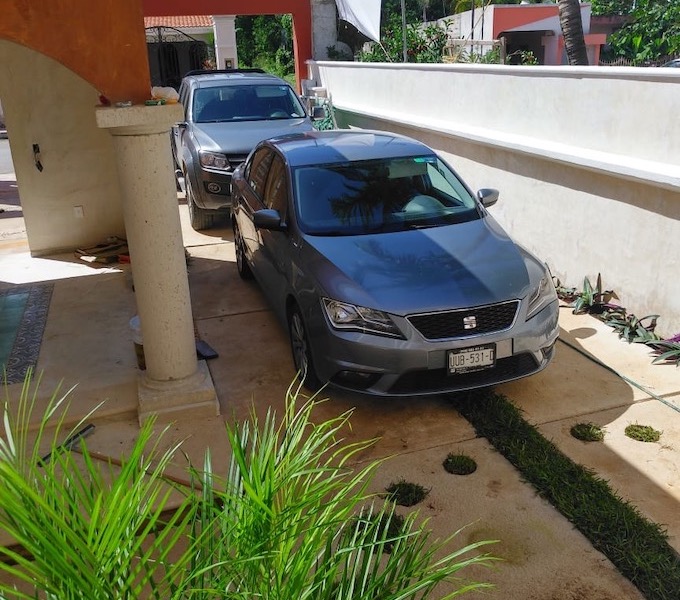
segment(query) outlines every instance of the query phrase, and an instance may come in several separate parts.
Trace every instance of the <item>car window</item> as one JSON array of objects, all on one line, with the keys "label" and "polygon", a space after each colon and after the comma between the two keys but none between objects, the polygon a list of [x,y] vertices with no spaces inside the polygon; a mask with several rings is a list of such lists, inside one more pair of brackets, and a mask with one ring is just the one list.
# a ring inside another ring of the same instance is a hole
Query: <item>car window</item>
[{"label": "car window", "polygon": [[307,233],[319,235],[353,235],[446,225],[481,218],[477,202],[449,167],[436,156],[425,156],[362,161],[301,167],[294,170],[294,190],[296,211],[301,229]]},{"label": "car window", "polygon": [[250,84],[248,85],[237,85],[215,86],[195,89],[193,99],[192,112],[193,120],[198,123],[300,118],[305,116],[305,111],[292,88],[286,84]]},{"label": "car window", "polygon": [[185,113],[185,117],[186,119],[188,104],[188,86],[184,84],[180,85],[179,97],[179,101],[182,105],[184,109]]},{"label": "car window", "polygon": [[264,203],[266,208],[274,209],[278,211],[283,221],[285,221],[287,215],[288,197],[288,190],[285,164],[280,156],[275,155],[271,163],[271,167],[268,175],[264,197]]},{"label": "car window", "polygon": [[270,165],[274,156],[274,152],[268,148],[261,148],[255,152],[249,167],[246,178],[253,191],[261,197],[263,196],[265,184]]}]

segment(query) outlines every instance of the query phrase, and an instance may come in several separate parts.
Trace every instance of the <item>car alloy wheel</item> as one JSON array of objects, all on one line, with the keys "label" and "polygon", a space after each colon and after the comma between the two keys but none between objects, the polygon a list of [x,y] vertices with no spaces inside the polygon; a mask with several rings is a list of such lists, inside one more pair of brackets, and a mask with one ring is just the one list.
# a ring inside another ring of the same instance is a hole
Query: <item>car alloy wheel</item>
[{"label": "car alloy wheel", "polygon": [[233,226],[236,261],[238,273],[241,278],[245,280],[252,279],[253,276],[250,267],[247,262],[245,255],[245,250],[243,238],[238,227],[234,221]]},{"label": "car alloy wheel", "polygon": [[293,358],[295,368],[303,384],[312,391],[319,390],[320,384],[314,369],[310,346],[302,317],[299,309],[296,305],[292,310],[289,319],[289,330],[291,347]]}]

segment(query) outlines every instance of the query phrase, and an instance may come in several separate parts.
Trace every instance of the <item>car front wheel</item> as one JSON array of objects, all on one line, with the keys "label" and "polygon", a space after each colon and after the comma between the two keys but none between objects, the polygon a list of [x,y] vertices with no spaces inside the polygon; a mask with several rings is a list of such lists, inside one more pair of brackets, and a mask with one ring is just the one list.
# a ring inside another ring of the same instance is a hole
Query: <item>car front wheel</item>
[{"label": "car front wheel", "polygon": [[185,192],[190,222],[193,229],[198,231],[207,229],[213,226],[214,222],[214,216],[211,212],[196,206],[193,190],[190,178],[187,172],[185,170],[184,174]]},{"label": "car front wheel", "polygon": [[303,319],[299,309],[296,305],[290,312],[289,321],[289,331],[292,354],[295,368],[302,383],[306,387],[311,391],[317,391],[321,386],[320,382],[315,371],[309,341]]}]

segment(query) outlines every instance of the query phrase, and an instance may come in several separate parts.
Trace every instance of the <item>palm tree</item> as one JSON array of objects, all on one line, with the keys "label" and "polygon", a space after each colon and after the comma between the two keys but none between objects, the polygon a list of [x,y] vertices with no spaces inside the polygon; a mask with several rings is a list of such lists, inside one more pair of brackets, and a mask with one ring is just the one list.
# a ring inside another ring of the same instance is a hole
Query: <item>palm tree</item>
[{"label": "palm tree", "polygon": [[565,49],[567,54],[569,65],[576,65],[587,66],[589,63],[584,38],[579,0],[558,0],[558,6],[560,23],[564,38]]}]

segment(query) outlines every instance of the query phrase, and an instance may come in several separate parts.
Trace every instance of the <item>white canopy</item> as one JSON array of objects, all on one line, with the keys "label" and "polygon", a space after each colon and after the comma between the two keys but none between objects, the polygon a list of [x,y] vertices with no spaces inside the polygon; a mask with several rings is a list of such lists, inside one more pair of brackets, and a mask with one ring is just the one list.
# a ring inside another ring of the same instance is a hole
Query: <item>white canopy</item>
[{"label": "white canopy", "polygon": [[355,26],[358,30],[374,41],[380,42],[380,30],[381,0],[336,0],[336,4],[338,9],[339,17]]}]

